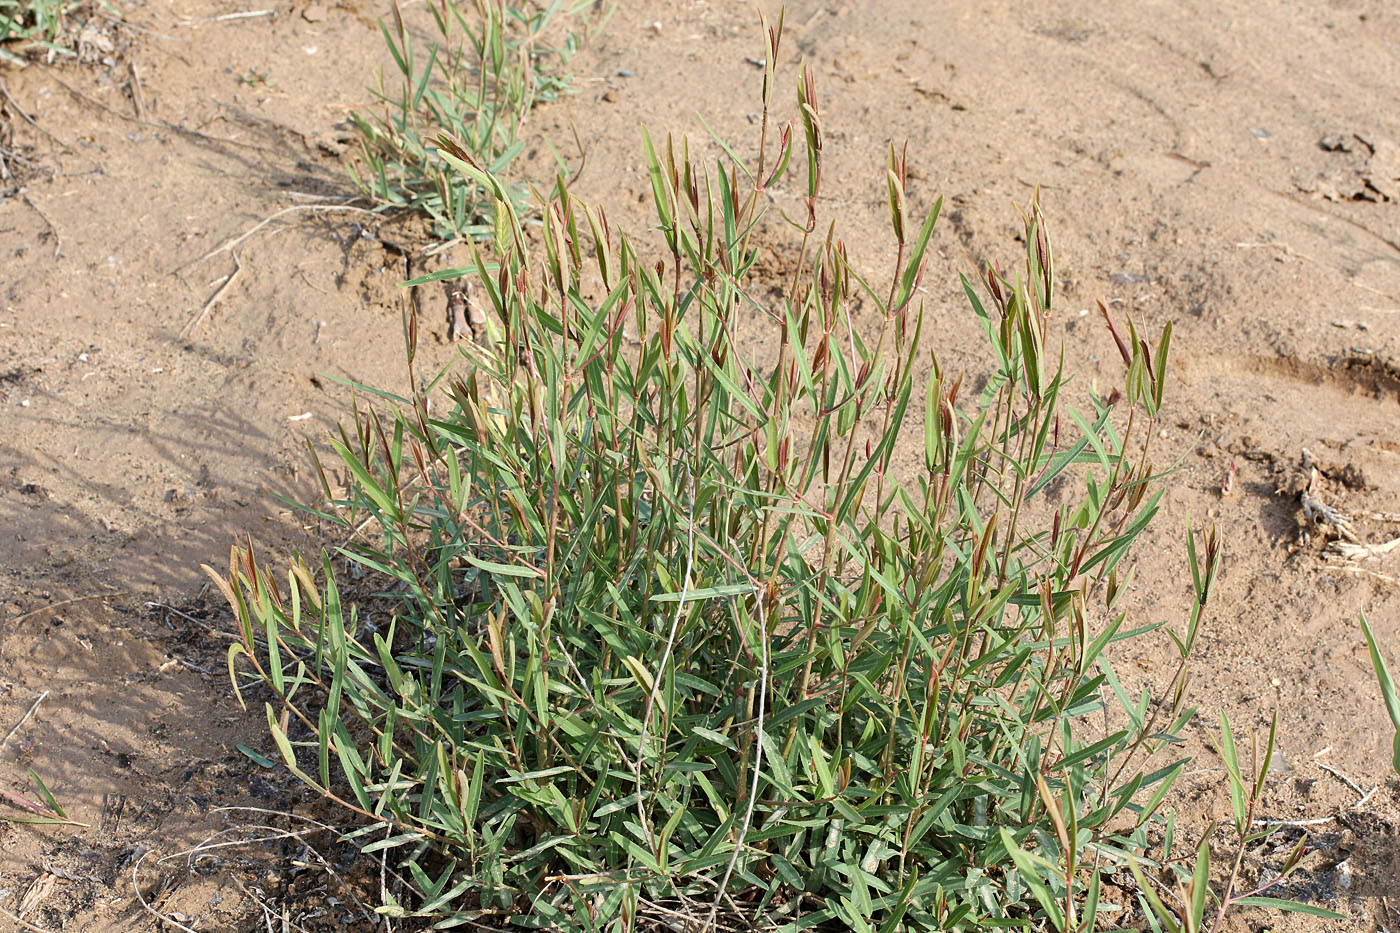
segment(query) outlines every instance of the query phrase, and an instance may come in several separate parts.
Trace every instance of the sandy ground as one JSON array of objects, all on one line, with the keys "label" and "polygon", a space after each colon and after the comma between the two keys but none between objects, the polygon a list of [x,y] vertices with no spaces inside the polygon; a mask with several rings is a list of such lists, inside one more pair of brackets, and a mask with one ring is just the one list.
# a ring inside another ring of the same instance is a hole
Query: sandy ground
[{"label": "sandy ground", "polygon": [[[216,20],[236,7],[207,0],[130,1],[83,32],[84,64],[0,70],[0,142],[10,175],[0,185],[0,787],[32,796],[31,767],[86,828],[0,827],[0,904],[46,930],[156,930],[155,910],[195,930],[265,929],[264,903],[300,925],[370,926],[338,879],[358,873],[314,826],[228,806],[310,810],[296,790],[234,748],[267,749],[262,731],[232,701],[223,667],[227,614],[205,590],[199,564],[224,562],[234,536],[249,535],[267,552],[326,544],[277,497],[313,497],[306,454],[349,409],[345,378],[394,389],[404,382],[398,282],[429,265],[400,251],[399,232],[344,206],[347,111],[369,105],[365,88],[384,59],[376,0],[252,5],[273,14]],[[1159,521],[1138,553],[1135,610],[1150,620],[1183,618],[1190,588],[1182,542],[1187,524],[1218,523],[1226,543],[1225,573],[1196,665],[1193,696],[1209,721],[1222,708],[1239,724],[1262,725],[1277,708],[1285,766],[1265,801],[1268,818],[1310,820],[1318,849],[1291,892],[1350,914],[1335,930],[1400,927],[1400,783],[1388,769],[1390,733],[1356,621],[1363,610],[1400,666],[1400,555],[1344,565],[1316,538],[1300,546],[1296,476],[1305,447],[1322,467],[1325,498],[1354,517],[1361,540],[1377,544],[1400,533],[1400,8],[1383,0],[1063,3],[802,0],[789,5],[782,65],[789,83],[804,58],[816,72],[826,125],[825,207],[866,269],[890,265],[882,168],[886,144],[909,142],[913,207],[946,197],[925,286],[933,337],[946,367],[979,367],[979,344],[956,279],[988,260],[1016,261],[1017,205],[1039,184],[1056,247],[1066,358],[1100,390],[1117,383],[1120,367],[1092,306],[1100,298],[1153,331],[1174,320],[1176,363],[1159,455],[1182,460]],[[637,126],[705,139],[703,120],[730,139],[748,140],[757,115],[760,44],[752,5],[718,0],[624,0],[608,27],[573,63],[576,95],[536,112],[535,131],[583,144],[578,192],[632,230],[650,223]],[[1178,804],[1196,825],[1225,813],[1218,759],[1204,750]],[[200,858],[170,857],[233,825],[275,824],[284,838]],[[442,291],[422,295],[430,359],[452,358]],[[1320,924],[1242,912],[1237,928],[1312,929]],[[1163,643],[1122,662],[1149,677],[1169,655]],[[537,151],[526,167],[547,178],[550,157]],[[780,253],[764,260],[775,278],[787,269]]]}]

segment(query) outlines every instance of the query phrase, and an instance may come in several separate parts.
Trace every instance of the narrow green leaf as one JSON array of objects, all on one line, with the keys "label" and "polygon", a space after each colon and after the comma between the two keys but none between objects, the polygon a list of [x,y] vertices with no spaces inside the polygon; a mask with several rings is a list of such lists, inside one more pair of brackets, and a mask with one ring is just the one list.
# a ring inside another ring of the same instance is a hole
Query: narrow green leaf
[{"label": "narrow green leaf", "polygon": [[1392,765],[1395,772],[1400,773],[1400,694],[1381,654],[1364,612],[1360,615],[1360,622],[1389,717],[1396,731],[1393,741],[1393,752]]},{"label": "narrow green leaf", "polygon": [[1268,908],[1314,916],[1327,919],[1348,919],[1348,915],[1339,913],[1317,906],[1279,898],[1260,896],[1249,896],[1235,899],[1231,903],[1238,906],[1251,906]]}]

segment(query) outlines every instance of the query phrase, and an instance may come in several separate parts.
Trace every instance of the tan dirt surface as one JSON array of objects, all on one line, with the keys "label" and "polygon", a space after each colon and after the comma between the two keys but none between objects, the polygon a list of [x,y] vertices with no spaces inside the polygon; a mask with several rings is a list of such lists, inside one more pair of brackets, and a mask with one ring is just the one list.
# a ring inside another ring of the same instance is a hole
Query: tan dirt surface
[{"label": "tan dirt surface", "polygon": [[[420,258],[412,231],[354,210],[345,169],[349,109],[368,107],[375,71],[385,63],[377,0],[236,4],[205,0],[125,0],[83,29],[83,62],[0,72],[0,457],[0,789],[34,798],[31,768],[84,827],[0,826],[0,907],[41,929],[77,931],[180,929],[280,929],[282,913],[303,928],[373,929],[355,899],[377,891],[378,867],[355,866],[323,830],[291,818],[219,807],[260,807],[334,819],[234,746],[271,753],[256,705],[240,712],[224,671],[229,618],[198,567],[225,563],[234,536],[251,536],[264,554],[331,545],[278,497],[309,501],[317,494],[304,443],[320,444],[350,407],[345,380],[402,389],[401,280],[464,257]],[[1339,924],[1241,911],[1233,928],[1372,930],[1400,928],[1400,783],[1389,767],[1390,731],[1356,620],[1363,611],[1400,668],[1400,554],[1345,563],[1316,531],[1302,542],[1297,481],[1305,448],[1321,469],[1324,498],[1353,517],[1360,539],[1373,545],[1400,534],[1400,8],[1387,0],[1025,3],[1008,0],[801,0],[788,5],[779,99],[785,109],[800,59],[814,67],[827,130],[823,209],[872,276],[893,262],[882,180],[886,146],[908,142],[914,211],[946,197],[924,285],[932,339],[946,368],[978,370],[981,346],[957,278],[990,260],[1015,268],[1019,215],[1039,184],[1060,275],[1059,329],[1081,393],[1118,384],[1122,367],[1094,306],[1099,299],[1152,333],[1174,320],[1175,373],[1155,457],[1180,464],[1156,525],[1137,553],[1133,611],[1145,621],[1184,620],[1191,592],[1183,544],[1187,525],[1219,524],[1226,564],[1193,673],[1200,753],[1177,804],[1188,827],[1228,815],[1222,771],[1207,739],[1220,709],[1242,728],[1265,726],[1276,709],[1285,764],[1266,796],[1264,818],[1309,821],[1317,850],[1286,892],[1351,915]],[[754,149],[762,48],[753,5],[727,0],[623,0],[609,25],[572,63],[575,95],[536,111],[534,126],[582,170],[574,192],[605,206],[615,225],[637,231],[652,222],[638,125],[712,151],[705,123],[748,153]],[[421,295],[429,363],[451,360],[444,291]],[[1130,681],[1163,680],[1172,649],[1165,639],[1117,662]],[[168,859],[230,827],[257,825],[281,839]],[[795,256],[764,256],[764,275],[781,283]],[[536,145],[525,170],[547,182],[553,159]]]}]

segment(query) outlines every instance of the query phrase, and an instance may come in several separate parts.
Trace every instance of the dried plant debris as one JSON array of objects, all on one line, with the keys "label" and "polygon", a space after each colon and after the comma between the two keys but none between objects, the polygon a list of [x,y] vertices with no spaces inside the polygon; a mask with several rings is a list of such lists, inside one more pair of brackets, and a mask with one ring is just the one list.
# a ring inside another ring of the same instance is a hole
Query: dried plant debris
[{"label": "dried plant debris", "polygon": [[1310,527],[1320,525],[1327,526],[1337,536],[1349,542],[1359,543],[1350,518],[1339,509],[1323,501],[1322,475],[1311,452],[1305,447],[1302,451],[1302,471],[1304,479],[1299,495],[1305,524]]},{"label": "dried plant debris", "polygon": [[1332,154],[1328,168],[1311,178],[1300,178],[1294,181],[1299,190],[1333,201],[1367,201],[1390,202],[1400,201],[1400,146],[1389,139],[1363,136],[1352,131],[1326,135],[1317,143],[1323,151]]},{"label": "dried plant debris", "polygon": [[[1358,518],[1325,501],[1324,474],[1312,452],[1303,447],[1301,454],[1300,469],[1280,492],[1296,492],[1299,498],[1304,526],[1300,533],[1299,546],[1308,542],[1311,529],[1322,526],[1324,537],[1332,538],[1329,545],[1331,551],[1352,562],[1378,559],[1400,548],[1400,536],[1375,544],[1366,543],[1358,534],[1356,522],[1363,519],[1386,523],[1400,523],[1400,516],[1386,513],[1368,513]],[[1346,477],[1338,477],[1346,485]]]},{"label": "dried plant debris", "polygon": [[1371,545],[1342,541],[1333,542],[1333,548],[1345,558],[1352,561],[1374,560],[1385,556],[1400,547],[1400,535],[1390,540],[1380,544]]},{"label": "dried plant debris", "polygon": [[52,893],[58,879],[54,874],[45,871],[27,887],[20,901],[18,915],[22,921],[26,915],[35,911]]}]

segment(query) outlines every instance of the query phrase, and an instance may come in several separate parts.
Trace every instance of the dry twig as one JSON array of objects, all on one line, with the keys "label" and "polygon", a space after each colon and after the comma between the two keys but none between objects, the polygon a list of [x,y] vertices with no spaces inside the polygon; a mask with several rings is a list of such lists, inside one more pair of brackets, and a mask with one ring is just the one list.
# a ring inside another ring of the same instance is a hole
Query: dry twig
[{"label": "dry twig", "polygon": [[[750,830],[758,792],[760,772],[763,758],[763,748],[770,659],[768,652],[768,641],[766,637],[761,640],[762,651],[758,695],[757,723],[755,728],[753,773],[745,814],[731,857],[720,882],[716,898],[712,904],[706,921],[702,929],[709,930],[714,928],[718,911],[727,894],[727,886],[745,843],[747,834]],[[763,595],[757,582],[753,583],[759,631],[767,632],[764,614]]]},{"label": "dry twig", "polygon": [[149,854],[149,850],[139,855],[132,867],[132,881],[138,899],[145,910],[162,922],[187,933],[197,933],[199,932],[177,921],[171,917],[161,913],[150,903],[146,899],[140,887],[138,874],[141,864]]},{"label": "dry twig", "polygon": [[55,241],[54,259],[61,258],[62,239],[57,227],[44,211],[35,203],[25,190],[21,189],[20,194],[25,203],[41,217],[54,235]]},{"label": "dry twig", "polygon": [[18,928],[33,933],[52,933],[46,928],[38,926],[27,921],[17,915],[0,906],[0,916],[18,925]]},{"label": "dry twig", "polygon": [[1377,559],[1400,547],[1400,536],[1382,544],[1371,545],[1348,541],[1332,541],[1332,547],[1346,559],[1352,561],[1360,561]]},{"label": "dry twig", "polygon": [[213,17],[190,19],[179,22],[177,25],[183,27],[189,27],[202,24],[239,21],[275,15],[276,11],[272,9],[246,11],[223,14]]},{"label": "dry twig", "polygon": [[146,121],[147,115],[138,66],[133,62],[129,62],[129,69],[131,78],[130,85],[134,104],[136,108],[138,118]]},{"label": "dry twig", "polygon": [[[219,629],[207,621],[191,615],[165,603],[147,601],[145,607],[151,610],[158,609],[172,614],[203,628],[212,635],[233,640],[239,640],[243,637],[239,634]],[[167,626],[174,629],[166,620]]]},{"label": "dry twig", "polygon": [[0,81],[0,91],[19,115],[39,132],[58,146],[65,152],[72,153],[73,151],[66,143],[40,125],[24,110],[10,93],[6,84]]},{"label": "dry twig", "polygon": [[90,594],[85,596],[68,599],[32,610],[15,617],[10,621],[10,625],[15,625],[31,617],[69,605],[91,600],[104,598],[122,592],[114,589],[111,593],[101,594]]},{"label": "dry twig", "polygon": [[[262,910],[264,918],[265,929],[270,933],[278,933],[273,924],[274,914],[271,905],[256,888],[251,888],[235,875],[231,878],[242,893]],[[281,933],[289,933],[293,928],[300,933],[307,933],[305,928],[291,920],[284,907],[280,918]]]},{"label": "dry twig", "polygon": [[335,204],[315,204],[311,205],[294,205],[280,210],[265,218],[243,233],[226,241],[197,260],[181,268],[196,267],[224,251],[232,251],[267,225],[288,214],[301,211],[321,212],[344,211],[351,211],[363,214],[373,214],[373,211],[351,205]]},{"label": "dry twig", "polygon": [[1320,762],[1316,762],[1317,766],[1321,769],[1336,777],[1360,795],[1361,799],[1357,806],[1369,799],[1374,790],[1369,793],[1353,780],[1335,768],[1329,765]]},{"label": "dry twig", "polygon": [[205,303],[197,317],[192,320],[182,331],[181,337],[190,338],[202,324],[213,308],[226,294],[243,268],[236,252],[230,251],[235,263],[235,269],[227,277],[217,290]]},{"label": "dry twig", "polygon": [[1259,819],[1255,820],[1253,825],[1273,827],[1301,827],[1326,824],[1335,820],[1335,816],[1301,820],[1273,820]]},{"label": "dry twig", "polygon": [[1368,576],[1400,587],[1400,577],[1383,573],[1353,564],[1328,564],[1322,568],[1327,571],[1338,572],[1361,576]]},{"label": "dry twig", "polygon": [[24,715],[14,727],[0,741],[0,749],[3,749],[5,745],[34,714],[42,701],[49,695],[49,691],[46,690],[37,697]]}]

